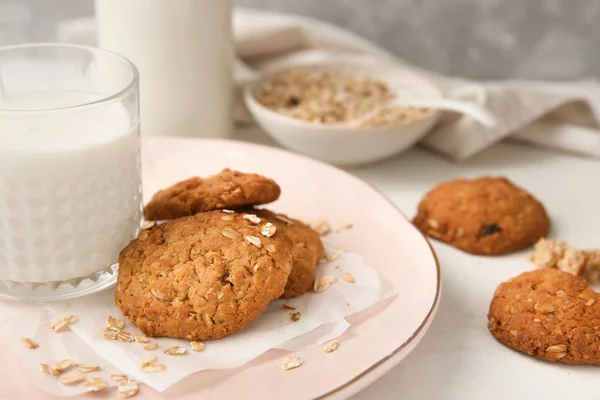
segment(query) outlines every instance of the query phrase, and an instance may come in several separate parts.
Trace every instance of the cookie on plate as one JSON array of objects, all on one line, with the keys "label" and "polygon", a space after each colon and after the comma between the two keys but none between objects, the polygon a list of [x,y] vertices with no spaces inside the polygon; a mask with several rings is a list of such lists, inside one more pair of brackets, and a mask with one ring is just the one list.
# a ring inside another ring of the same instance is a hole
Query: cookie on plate
[{"label": "cookie on plate", "polygon": [[293,248],[292,251],[292,270],[288,279],[282,298],[291,298],[307,292],[313,288],[315,279],[316,267],[324,252],[324,246],[318,233],[309,226],[302,222],[282,214],[277,214],[271,211],[264,209],[257,210],[247,212],[254,212],[257,216],[270,222],[275,225],[277,230],[287,235],[291,240]]},{"label": "cookie on plate", "polygon": [[591,364],[600,365],[600,304],[598,294],[590,289],[585,279],[556,269],[539,269],[526,272],[499,285],[491,302],[488,317],[488,327],[492,335],[502,343],[516,350],[545,360],[570,364]]},{"label": "cookie on plate", "polygon": [[280,195],[280,188],[275,181],[257,174],[248,174],[224,168],[219,174],[205,178],[195,177],[185,180],[165,189],[158,191],[144,209],[145,220],[151,221],[169,220],[208,211],[264,204],[277,200]]},{"label": "cookie on plate", "polygon": [[182,218],[154,226],[141,232],[119,255],[119,271],[115,299],[117,304],[128,318],[148,336],[164,336],[193,340],[218,339],[241,330],[258,317],[271,301],[282,295],[291,269],[292,257],[292,245],[288,236],[277,232],[269,238],[261,234],[261,226],[247,220],[240,214],[231,214],[220,211],[212,211]]},{"label": "cookie on plate", "polygon": [[471,254],[496,255],[514,252],[530,246],[547,235],[550,229],[550,221],[543,205],[530,194],[503,177],[483,177],[471,180],[459,179],[442,183],[426,194],[419,204],[418,212],[413,221],[416,227],[426,234]]}]

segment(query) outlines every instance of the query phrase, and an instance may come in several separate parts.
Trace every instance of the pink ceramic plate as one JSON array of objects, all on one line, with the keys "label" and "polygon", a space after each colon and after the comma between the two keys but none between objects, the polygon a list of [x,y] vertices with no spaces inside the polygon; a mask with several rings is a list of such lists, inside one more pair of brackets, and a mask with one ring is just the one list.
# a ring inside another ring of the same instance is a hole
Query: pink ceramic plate
[{"label": "pink ceramic plate", "polygon": [[[279,370],[278,363],[288,354],[281,350],[273,350],[236,369],[202,372],[189,376],[162,394],[143,386],[140,394],[143,399],[168,399],[179,400],[244,398],[249,399],[286,399],[345,398],[359,391],[378,378],[408,355],[421,339],[435,314],[441,286],[439,266],[435,254],[427,241],[397,209],[381,194],[364,182],[334,167],[278,149],[233,141],[160,138],[145,138],[143,142],[143,162],[144,186],[146,201],[158,189],[190,176],[213,174],[225,167],[264,174],[275,179],[282,188],[282,198],[268,207],[302,219],[316,221],[324,216],[334,227],[343,222],[353,222],[354,228],[326,237],[329,243],[363,255],[367,263],[376,268],[400,294],[391,299],[350,317],[351,328],[340,338],[342,345],[335,353],[327,354],[320,347],[294,353],[307,361],[303,367],[289,371]],[[1,388],[0,397],[52,399],[32,386],[17,360],[10,355],[8,342],[0,340],[0,353],[7,357],[0,365]],[[99,392],[94,398],[115,398],[114,388],[103,395]],[[90,398],[83,395],[74,398]]]}]

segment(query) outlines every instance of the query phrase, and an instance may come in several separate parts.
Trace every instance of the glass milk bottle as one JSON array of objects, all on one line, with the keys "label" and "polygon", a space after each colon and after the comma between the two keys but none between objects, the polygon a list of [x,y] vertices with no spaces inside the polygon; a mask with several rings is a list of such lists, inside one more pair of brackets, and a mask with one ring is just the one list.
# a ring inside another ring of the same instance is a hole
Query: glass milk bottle
[{"label": "glass milk bottle", "polygon": [[205,137],[228,137],[233,129],[233,75],[232,0],[95,0],[99,46],[125,56],[137,66],[140,72],[140,116],[143,135]]}]

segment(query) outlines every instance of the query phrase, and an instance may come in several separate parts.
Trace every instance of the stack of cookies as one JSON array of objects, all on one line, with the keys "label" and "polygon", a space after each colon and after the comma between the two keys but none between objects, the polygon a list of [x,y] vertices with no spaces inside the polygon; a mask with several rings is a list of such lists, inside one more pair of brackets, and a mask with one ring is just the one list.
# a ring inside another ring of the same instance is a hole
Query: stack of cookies
[{"label": "stack of cookies", "polygon": [[119,272],[115,298],[117,304],[128,318],[146,334],[153,337],[164,336],[193,340],[217,339],[242,330],[262,313],[273,299],[297,297],[313,288],[316,268],[324,250],[319,234],[301,221],[264,209],[253,207],[277,200],[281,192],[280,187],[271,179],[255,174],[247,174],[226,169],[217,175],[206,178],[194,177],[157,192],[144,209],[145,220],[167,222],[149,225],[119,255]]}]

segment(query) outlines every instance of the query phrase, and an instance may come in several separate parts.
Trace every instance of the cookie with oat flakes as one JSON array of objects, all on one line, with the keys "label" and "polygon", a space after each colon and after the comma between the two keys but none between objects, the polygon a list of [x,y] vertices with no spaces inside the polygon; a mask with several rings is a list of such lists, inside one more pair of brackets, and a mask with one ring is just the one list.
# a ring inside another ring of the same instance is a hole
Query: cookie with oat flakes
[{"label": "cookie with oat flakes", "polygon": [[599,295],[590,289],[585,279],[556,269],[539,269],[526,272],[499,285],[492,299],[488,315],[488,329],[497,340],[511,348],[544,360],[569,364],[589,364],[600,365],[600,308]]},{"label": "cookie with oat flakes", "polygon": [[550,220],[543,205],[530,194],[503,177],[482,177],[475,179],[458,179],[441,183],[424,196],[418,207],[418,212],[413,221],[414,225],[424,233],[471,254],[488,255],[497,255],[511,253],[533,245],[537,240],[547,235],[550,229]]},{"label": "cookie with oat flakes", "polygon": [[143,230],[119,255],[119,271],[115,299],[117,304],[128,318],[147,335],[154,337],[163,336],[193,340],[217,339],[242,330],[259,316],[271,301],[282,295],[291,269],[292,257],[292,245],[288,236],[277,232],[271,237],[261,236],[260,226],[246,219],[240,214],[226,214],[218,210],[181,218]]},{"label": "cookie with oat flakes", "polygon": [[205,178],[195,177],[182,181],[162,190],[158,191],[144,209],[145,220],[152,221],[173,219],[198,213],[220,209],[233,208],[270,203],[278,199],[281,192],[280,188],[275,181],[257,174],[244,173],[224,168],[219,174]]},{"label": "cookie with oat flakes", "polygon": [[313,288],[316,272],[316,267],[320,259],[324,253],[324,247],[319,234],[308,225],[300,221],[281,214],[277,214],[266,209],[257,209],[249,212],[253,212],[259,217],[270,222],[276,226],[277,232],[281,232],[287,235],[291,239],[292,245],[292,270],[286,284],[285,291],[281,297],[285,299],[294,297],[307,292]]}]

